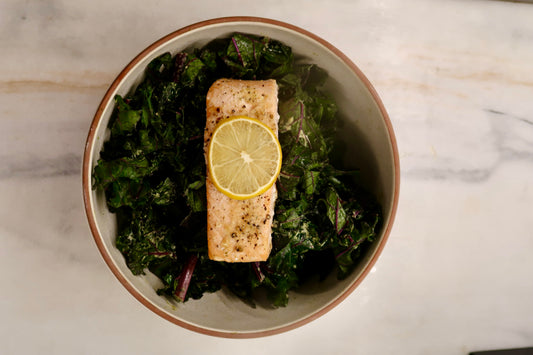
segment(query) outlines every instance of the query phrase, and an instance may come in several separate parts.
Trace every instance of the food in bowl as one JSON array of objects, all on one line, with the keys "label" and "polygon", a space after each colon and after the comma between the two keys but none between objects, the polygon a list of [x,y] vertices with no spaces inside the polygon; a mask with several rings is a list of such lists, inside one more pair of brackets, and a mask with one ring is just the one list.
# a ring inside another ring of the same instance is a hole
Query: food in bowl
[{"label": "food in bowl", "polygon": [[[333,271],[340,280],[346,278],[358,264],[365,249],[382,230],[382,209],[375,196],[363,188],[358,179],[359,170],[346,170],[342,163],[343,150],[336,140],[338,126],[337,105],[324,86],[328,73],[318,66],[294,55],[290,46],[269,37],[235,32],[230,37],[218,38],[200,47],[190,48],[172,55],[169,51],[159,55],[147,65],[143,80],[126,95],[115,95],[115,113],[109,122],[110,137],[105,142],[93,172],[94,188],[104,191],[108,208],[116,215],[118,229],[115,243],[133,274],[139,275],[149,271],[161,280],[162,286],[157,290],[158,294],[177,298],[182,302],[225,288],[252,306],[259,290],[265,291],[272,306],[286,306],[290,301],[289,292],[311,279],[323,279]],[[276,183],[277,197],[272,224],[272,251],[265,262],[236,263],[211,260],[208,255],[206,178],[207,174],[203,148],[206,119],[206,95],[210,85],[222,78],[245,80],[275,80],[279,88],[279,139],[283,155],[281,171]]]}]

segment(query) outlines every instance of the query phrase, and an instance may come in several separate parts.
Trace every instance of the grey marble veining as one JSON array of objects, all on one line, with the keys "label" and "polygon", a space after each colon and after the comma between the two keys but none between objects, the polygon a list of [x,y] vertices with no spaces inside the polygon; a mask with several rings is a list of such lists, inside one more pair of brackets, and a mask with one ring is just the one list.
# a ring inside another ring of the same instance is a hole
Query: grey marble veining
[{"label": "grey marble veining", "polygon": [[[485,109],[489,126],[486,135],[477,138],[475,142],[467,142],[474,146],[470,148],[475,150],[475,154],[469,157],[467,161],[447,160],[434,163],[438,167],[428,166],[424,167],[420,165],[404,171],[404,175],[414,178],[433,179],[449,179],[467,182],[480,182],[490,178],[497,169],[505,169],[505,163],[518,161],[523,164],[533,166],[533,121],[526,118],[516,116],[492,109]],[[444,160],[434,156],[432,160]],[[455,144],[455,140],[451,139],[449,144]],[[474,138],[475,133],[471,133]]]}]

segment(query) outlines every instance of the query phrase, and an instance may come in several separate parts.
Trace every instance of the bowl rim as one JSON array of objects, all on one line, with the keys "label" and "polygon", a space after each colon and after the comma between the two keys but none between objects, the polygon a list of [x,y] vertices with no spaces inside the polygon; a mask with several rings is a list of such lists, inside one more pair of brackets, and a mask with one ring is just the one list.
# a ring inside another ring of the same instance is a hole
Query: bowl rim
[{"label": "bowl rim", "polygon": [[[188,330],[207,335],[225,338],[255,338],[269,336],[289,331],[302,326],[320,317],[338,305],[350,295],[370,272],[380,255],[389,237],[396,214],[399,198],[400,173],[398,147],[391,121],[382,101],[374,87],[360,69],[342,52],[326,40],[300,27],[278,20],[268,18],[249,16],[231,16],[210,19],[194,23],[167,34],[151,44],[133,58],[120,72],[106,91],[96,111],[90,126],[85,145],[82,164],[82,185],[84,205],[89,227],[94,240],[105,262],[117,279],[129,292],[133,296],[146,307],[163,318]],[[323,45],[341,59],[356,75],[363,83],[377,105],[387,129],[392,149],[394,168],[394,191],[389,221],[383,233],[383,237],[374,254],[362,272],[346,290],[335,299],[324,307],[294,322],[270,329],[247,332],[241,332],[214,330],[191,324],[170,315],[161,310],[140,293],[126,278],[114,263],[105,246],[92,211],[93,206],[91,202],[92,178],[92,151],[97,128],[107,104],[112,98],[113,93],[124,78],[139,62],[157,48],[166,42],[188,32],[207,26],[232,22],[242,22],[267,24],[295,31]]]}]

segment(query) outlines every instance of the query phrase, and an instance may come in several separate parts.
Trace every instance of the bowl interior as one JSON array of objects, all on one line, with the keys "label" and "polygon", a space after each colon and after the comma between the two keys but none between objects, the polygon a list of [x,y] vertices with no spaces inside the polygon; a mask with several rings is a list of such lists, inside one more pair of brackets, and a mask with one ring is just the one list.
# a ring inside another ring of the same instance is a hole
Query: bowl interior
[{"label": "bowl interior", "polygon": [[[96,114],[87,143],[84,166],[84,192],[87,212],[92,231],[98,246],[107,263],[118,278],[135,297],[159,315],[189,329],[213,335],[232,337],[249,337],[267,335],[290,329],[316,318],[346,297],[368,272],[382,248],[389,231],[396,205],[398,176],[397,154],[390,122],[377,96],[366,79],[352,63],[329,44],[302,30],[273,21],[252,21],[248,19],[235,20],[211,21],[176,32],[157,42],[134,59],[119,76],[109,90]],[[108,137],[107,125],[113,110],[115,94],[125,95],[142,80],[144,68],[154,58],[167,51],[173,54],[189,47],[201,46],[215,38],[227,36],[234,32],[242,32],[274,38],[290,46],[296,54],[326,70],[329,75],[327,86],[336,99],[343,122],[342,137],[348,148],[346,163],[361,168],[363,179],[383,206],[384,222],[382,232],[365,254],[357,269],[345,280],[337,281],[334,276],[323,282],[311,284],[290,294],[289,306],[277,309],[260,305],[252,308],[227,292],[219,292],[205,295],[202,299],[179,304],[157,295],[155,291],[161,284],[154,275],[134,276],[126,265],[123,256],[115,247],[116,223],[114,216],[107,210],[104,194],[91,189],[90,178],[92,170],[96,164],[103,144]]]}]

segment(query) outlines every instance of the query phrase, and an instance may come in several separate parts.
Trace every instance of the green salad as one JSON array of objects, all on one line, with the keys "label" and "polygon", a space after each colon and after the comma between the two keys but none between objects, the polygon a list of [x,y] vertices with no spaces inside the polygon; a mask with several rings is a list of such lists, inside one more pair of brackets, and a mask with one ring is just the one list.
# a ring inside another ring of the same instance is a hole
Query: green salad
[{"label": "green salad", "polygon": [[[357,184],[357,171],[343,171],[339,158],[343,153],[336,143],[335,137],[338,121],[336,104],[322,88],[328,74],[320,68],[295,57],[290,47],[270,38],[237,33],[228,38],[215,40],[201,48],[196,48],[175,54],[166,53],[152,60],[146,69],[143,81],[128,95],[115,97],[116,107],[109,125],[110,137],[104,144],[98,163],[93,172],[93,188],[104,191],[109,210],[117,215],[118,231],[116,247],[120,250],[133,274],[143,274],[148,270],[160,278],[164,286],[157,292],[184,301],[201,298],[204,293],[225,288],[252,305],[257,291],[264,290],[273,306],[286,306],[289,301],[288,292],[311,279],[323,279],[334,271],[339,279],[345,278],[355,267],[362,252],[374,239],[381,225],[381,209],[375,198]],[[252,80],[275,79],[279,87],[279,138],[283,153],[283,165],[277,183],[278,194],[272,231],[273,248],[268,261],[248,263],[224,263],[210,260],[207,255],[206,197],[205,188],[206,170],[203,152],[203,135],[206,119],[205,105],[207,89],[219,78],[248,79]]]}]

